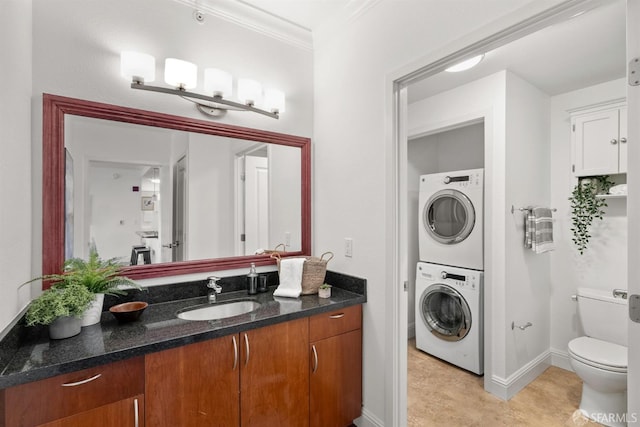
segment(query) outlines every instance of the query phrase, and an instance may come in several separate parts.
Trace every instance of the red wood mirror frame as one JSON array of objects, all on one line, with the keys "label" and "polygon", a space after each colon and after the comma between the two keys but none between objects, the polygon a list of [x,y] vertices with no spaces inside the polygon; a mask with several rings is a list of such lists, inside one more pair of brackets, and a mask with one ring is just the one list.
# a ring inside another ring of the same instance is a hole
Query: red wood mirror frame
[{"label": "red wood mirror frame", "polygon": [[[44,275],[60,273],[64,260],[65,210],[65,151],[64,147],[65,129],[65,115],[73,115],[219,136],[270,143],[300,148],[301,152],[301,252],[288,252],[286,256],[309,255],[311,250],[311,140],[307,138],[183,117],[72,98],[43,94],[43,223],[42,266]],[[133,279],[140,279],[242,268],[246,268],[252,263],[259,265],[274,264],[274,260],[267,255],[241,256],[124,267],[123,274]]]}]

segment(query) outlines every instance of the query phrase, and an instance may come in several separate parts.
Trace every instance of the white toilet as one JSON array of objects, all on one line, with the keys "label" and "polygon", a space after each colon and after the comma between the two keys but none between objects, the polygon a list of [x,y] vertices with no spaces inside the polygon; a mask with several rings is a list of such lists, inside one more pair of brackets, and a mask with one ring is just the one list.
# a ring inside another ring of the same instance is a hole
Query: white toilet
[{"label": "white toilet", "polygon": [[613,292],[586,288],[579,288],[577,293],[578,313],[585,335],[569,342],[568,346],[570,363],[575,372],[583,381],[583,385],[580,409],[584,415],[604,425],[615,427],[626,426],[627,398],[627,321],[628,301],[620,295],[614,297]]}]

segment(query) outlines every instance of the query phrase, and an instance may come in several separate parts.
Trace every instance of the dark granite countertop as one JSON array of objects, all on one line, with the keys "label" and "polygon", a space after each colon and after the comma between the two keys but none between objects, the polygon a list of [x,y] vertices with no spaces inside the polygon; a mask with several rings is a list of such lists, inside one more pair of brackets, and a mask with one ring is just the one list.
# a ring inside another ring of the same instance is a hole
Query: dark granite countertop
[{"label": "dark granite countertop", "polygon": [[[179,295],[172,295],[175,300],[151,303],[138,321],[120,325],[108,311],[103,312],[101,322],[95,325],[84,327],[78,336],[61,340],[49,340],[45,328],[27,328],[20,324],[15,327],[22,330],[19,338],[4,338],[0,344],[2,350],[3,368],[0,374],[0,389],[112,362],[261,327],[359,304],[366,302],[366,280],[327,271],[327,282],[333,285],[331,299],[322,299],[315,295],[307,295],[294,299],[272,297],[276,286],[271,286],[268,292],[248,296],[246,290],[236,290],[218,295],[218,303],[231,300],[250,299],[262,303],[259,308],[249,313],[215,321],[189,321],[176,318],[176,312],[184,308],[207,303],[207,296],[201,296],[178,299]],[[203,284],[189,287],[202,293]],[[190,296],[188,291],[182,294]]]}]

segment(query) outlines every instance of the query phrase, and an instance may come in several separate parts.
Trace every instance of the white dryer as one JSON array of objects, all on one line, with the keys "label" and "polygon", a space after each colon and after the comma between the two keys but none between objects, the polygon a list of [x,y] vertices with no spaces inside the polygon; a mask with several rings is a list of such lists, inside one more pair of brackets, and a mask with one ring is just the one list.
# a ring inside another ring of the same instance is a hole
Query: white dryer
[{"label": "white dryer", "polygon": [[420,261],[480,270],[484,270],[483,263],[483,211],[484,203],[483,169],[475,169],[425,175],[420,176],[419,209],[419,251]]},{"label": "white dryer", "polygon": [[479,271],[420,262],[417,265],[415,306],[416,342],[417,348],[441,359],[477,374],[483,374],[484,361],[483,354],[483,273]]}]

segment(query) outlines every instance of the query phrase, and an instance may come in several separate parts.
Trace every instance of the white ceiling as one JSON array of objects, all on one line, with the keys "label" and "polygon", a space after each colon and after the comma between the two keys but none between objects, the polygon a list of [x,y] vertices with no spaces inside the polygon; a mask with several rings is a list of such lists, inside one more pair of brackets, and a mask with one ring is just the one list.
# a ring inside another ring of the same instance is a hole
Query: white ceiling
[{"label": "white ceiling", "polygon": [[625,37],[625,1],[617,0],[564,22],[556,24],[486,53],[482,62],[474,68],[465,72],[453,73],[442,72],[413,84],[409,88],[408,99],[411,103],[505,69],[509,70],[528,81],[549,95],[555,95],[626,76]]},{"label": "white ceiling", "polygon": [[[409,103],[494,73],[500,70],[507,69],[528,81],[549,95],[555,95],[625,76],[625,0],[612,0],[597,8],[567,21],[549,27],[487,53],[483,61],[474,69],[460,73],[440,73],[409,86]],[[309,50],[313,50],[312,31],[342,16],[357,16],[362,11],[375,6],[380,0],[175,0],[221,18],[230,20],[267,35]],[[443,0],[441,7],[447,7]]]}]

